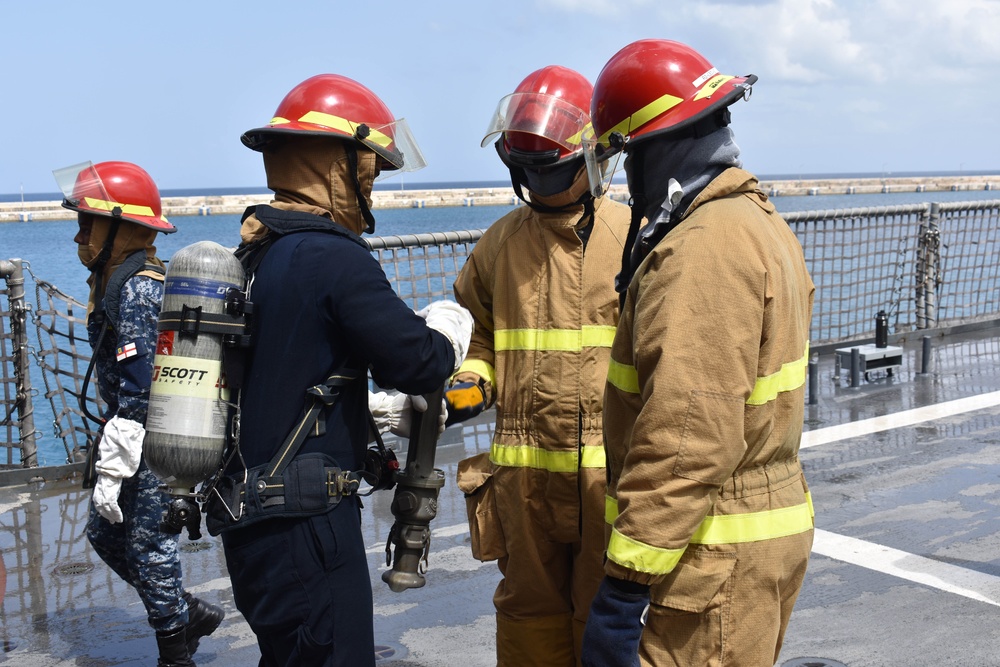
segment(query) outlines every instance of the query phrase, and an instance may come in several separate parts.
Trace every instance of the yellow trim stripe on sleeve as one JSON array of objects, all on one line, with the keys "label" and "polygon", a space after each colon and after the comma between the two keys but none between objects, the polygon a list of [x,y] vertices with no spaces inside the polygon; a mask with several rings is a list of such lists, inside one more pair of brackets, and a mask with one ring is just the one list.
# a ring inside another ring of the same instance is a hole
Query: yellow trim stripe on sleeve
[{"label": "yellow trim stripe on sleeve", "polygon": [[84,201],[89,208],[111,212],[118,207],[123,215],[129,215],[155,217],[153,210],[148,206],[129,204],[125,204],[92,198],[88,197],[84,197]]},{"label": "yellow trim stripe on sleeve", "polygon": [[805,385],[809,348],[807,343],[805,352],[802,357],[794,361],[783,364],[780,370],[768,376],[757,378],[754,388],[750,396],[746,401],[746,405],[763,405],[777,398],[778,394],[800,388]]},{"label": "yellow trim stripe on sleeve", "polygon": [[490,459],[494,464],[510,467],[531,468],[556,473],[571,473],[583,468],[604,468],[606,464],[606,456],[603,446],[587,446],[582,448],[582,455],[575,451],[567,451],[555,452],[528,445],[505,445],[493,442]]},{"label": "yellow trim stripe on sleeve", "polygon": [[641,127],[655,118],[681,103],[683,99],[669,94],[665,94],[629,116],[605,132],[598,140],[602,145],[607,145],[610,135],[616,131],[627,137],[632,131]]},{"label": "yellow trim stripe on sleeve", "polygon": [[494,332],[495,351],[521,350],[578,352],[589,347],[611,347],[615,333],[615,327],[606,325],[585,325],[580,330],[566,329],[501,329]]},{"label": "yellow trim stripe on sleeve", "polygon": [[609,541],[607,553],[608,558],[621,565],[634,571],[651,574],[663,574],[671,572],[676,566],[686,549],[666,549],[653,547],[631,539],[613,529]]},{"label": "yellow trim stripe on sleeve", "polygon": [[484,361],[476,359],[465,359],[456,373],[471,372],[476,374],[488,381],[492,386],[496,387],[496,375],[494,366]]},{"label": "yellow trim stripe on sleeve", "polygon": [[639,385],[637,372],[636,368],[632,365],[620,363],[612,358],[609,362],[608,377],[608,382],[620,390],[625,392],[639,394]]}]

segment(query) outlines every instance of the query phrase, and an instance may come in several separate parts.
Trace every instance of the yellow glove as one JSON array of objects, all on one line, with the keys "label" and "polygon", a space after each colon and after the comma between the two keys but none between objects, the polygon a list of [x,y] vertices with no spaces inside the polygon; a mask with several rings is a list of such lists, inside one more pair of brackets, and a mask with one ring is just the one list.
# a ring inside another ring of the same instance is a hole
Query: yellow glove
[{"label": "yellow glove", "polygon": [[469,382],[459,382],[447,389],[444,396],[447,406],[447,415],[446,426],[465,421],[474,417],[481,413],[485,407],[485,397],[483,389],[477,383]]}]

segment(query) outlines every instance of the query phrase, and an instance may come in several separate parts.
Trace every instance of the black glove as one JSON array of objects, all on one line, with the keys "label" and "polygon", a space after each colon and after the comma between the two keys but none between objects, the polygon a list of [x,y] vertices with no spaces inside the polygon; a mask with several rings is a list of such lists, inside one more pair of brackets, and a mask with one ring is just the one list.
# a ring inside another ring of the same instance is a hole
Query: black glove
[{"label": "black glove", "polygon": [[582,651],[582,667],[636,667],[640,665],[638,653],[643,629],[643,614],[649,603],[649,586],[605,576],[592,603],[583,636]]},{"label": "black glove", "polygon": [[482,412],[485,407],[485,395],[483,390],[478,384],[466,381],[457,383],[448,388],[444,395],[447,406],[448,415],[445,425],[446,427],[459,422],[463,422],[476,416]]}]

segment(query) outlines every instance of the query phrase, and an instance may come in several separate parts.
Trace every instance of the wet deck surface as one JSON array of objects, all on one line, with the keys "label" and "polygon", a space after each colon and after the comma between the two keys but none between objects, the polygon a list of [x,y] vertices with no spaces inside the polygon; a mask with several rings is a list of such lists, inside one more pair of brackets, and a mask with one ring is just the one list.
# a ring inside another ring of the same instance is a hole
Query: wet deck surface
[{"label": "wet deck surface", "polygon": [[[932,373],[922,373],[920,340],[903,344],[903,365],[892,378],[879,377],[850,388],[848,374],[834,382],[834,354],[820,357],[818,404],[808,406],[802,456],[816,508],[817,531],[812,561],[778,664],[828,666],[1000,665],[1000,432],[1000,331],[992,330],[934,340]],[[0,551],[8,580],[0,612],[0,663],[26,667],[154,665],[157,648],[138,597],[102,563],[86,542],[85,527],[89,497],[76,483],[50,482],[0,490]],[[487,418],[475,424],[448,429],[439,448],[437,464],[448,475],[433,533],[427,586],[395,594],[380,580],[385,567],[384,541],[392,524],[389,492],[370,498],[363,519],[375,604],[376,651],[380,665],[428,667],[495,665],[492,594],[499,577],[495,563],[477,563],[469,554],[464,501],[453,480],[458,459],[488,449],[492,426]],[[253,634],[234,606],[220,542],[209,537],[195,543],[182,539],[184,578],[187,589],[224,607],[228,617],[214,635],[203,640],[195,661],[201,666],[255,666],[259,656]]]}]

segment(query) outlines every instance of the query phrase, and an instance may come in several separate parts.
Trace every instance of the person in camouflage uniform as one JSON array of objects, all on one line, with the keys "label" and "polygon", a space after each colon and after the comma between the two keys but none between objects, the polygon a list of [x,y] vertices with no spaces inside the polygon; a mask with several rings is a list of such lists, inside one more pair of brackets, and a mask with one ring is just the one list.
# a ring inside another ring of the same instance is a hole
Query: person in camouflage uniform
[{"label": "person in camouflage uniform", "polygon": [[[148,174],[136,165],[120,161],[83,166],[72,180],[73,188],[62,205],[78,213],[79,230],[75,238],[81,262],[91,271],[87,324],[88,336],[94,351],[97,386],[106,408],[102,418],[104,425],[98,448],[97,479],[87,527],[88,540],[103,561],[138,592],[159,645],[158,667],[190,667],[200,638],[214,631],[225,617],[222,609],[196,598],[183,590],[177,536],[161,526],[168,499],[158,480],[142,460],[141,452],[157,337],[157,322],[163,295],[163,262],[156,257],[153,242],[158,232],[170,233],[177,229],[162,216],[158,190]],[[117,270],[125,273],[112,279]]]}]

